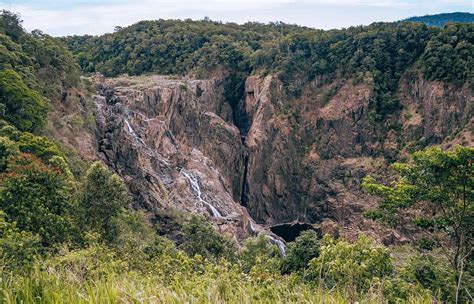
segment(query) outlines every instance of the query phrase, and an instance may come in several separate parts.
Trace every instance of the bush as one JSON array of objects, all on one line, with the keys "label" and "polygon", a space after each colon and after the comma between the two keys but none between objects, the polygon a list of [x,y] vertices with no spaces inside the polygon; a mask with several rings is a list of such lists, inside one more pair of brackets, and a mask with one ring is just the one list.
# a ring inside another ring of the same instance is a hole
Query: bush
[{"label": "bush", "polygon": [[29,232],[21,231],[17,228],[15,223],[11,223],[6,220],[6,214],[0,210],[0,260],[6,261],[5,265],[6,269],[4,270],[18,270],[19,267],[25,266],[30,264],[38,254],[40,246],[39,245],[40,238]]},{"label": "bush", "polygon": [[382,284],[382,292],[384,296],[388,303],[407,303],[412,296],[416,295],[420,298],[431,298],[431,294],[429,290],[423,289],[420,285],[415,283],[411,283],[404,279],[399,277],[385,279]]},{"label": "bush", "polygon": [[245,272],[249,272],[255,265],[260,264],[269,264],[269,268],[277,268],[275,263],[280,255],[278,248],[274,245],[269,242],[267,237],[262,235],[260,236],[246,239],[241,250],[238,255],[238,258]]},{"label": "bush", "polygon": [[74,229],[71,223],[71,215],[73,208],[73,199],[69,185],[69,180],[63,173],[42,163],[39,159],[32,155],[26,154],[22,154],[12,159],[9,163],[6,172],[1,175],[0,182],[2,186],[0,190],[0,207],[6,214],[8,222],[16,222],[19,229],[37,234],[41,237],[42,245],[48,246],[70,240],[72,238]]},{"label": "bush", "polygon": [[182,249],[190,256],[200,255],[206,258],[212,258],[229,257],[233,255],[234,243],[229,239],[216,232],[212,226],[203,216],[193,215],[183,224],[182,231],[181,249]]},{"label": "bush", "polygon": [[314,258],[318,258],[320,249],[319,250],[320,243],[317,235],[315,231],[309,230],[301,233],[301,235],[296,238],[295,241],[288,244],[287,254],[282,261],[281,266],[281,272],[284,274],[301,271],[309,267],[308,263]]},{"label": "bush", "polygon": [[382,246],[374,245],[373,240],[363,235],[354,243],[349,243],[343,240],[335,240],[326,234],[320,248],[320,256],[310,261],[309,276],[316,280],[320,280],[329,288],[339,287],[351,289],[353,288],[357,291],[367,291],[373,283],[393,273],[393,268],[391,258],[388,250]]},{"label": "bush", "polygon": [[446,262],[428,255],[419,256],[413,257],[401,271],[403,278],[408,282],[412,282],[420,284],[424,288],[432,291],[433,294],[441,298],[443,301],[454,302],[456,284],[455,286],[455,273]]}]

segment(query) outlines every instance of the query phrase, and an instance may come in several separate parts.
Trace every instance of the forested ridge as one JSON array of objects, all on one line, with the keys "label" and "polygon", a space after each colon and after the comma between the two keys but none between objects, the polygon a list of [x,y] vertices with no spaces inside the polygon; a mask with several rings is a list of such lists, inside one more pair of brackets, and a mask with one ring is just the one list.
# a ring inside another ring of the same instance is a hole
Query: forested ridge
[{"label": "forested ridge", "polygon": [[441,27],[448,23],[474,23],[474,14],[470,13],[458,12],[453,13],[444,13],[433,15],[429,15],[412,17],[402,20],[402,22],[418,22],[426,24],[430,26],[436,26]]},{"label": "forested ridge", "polygon": [[[174,210],[161,211],[152,225],[144,212],[131,208],[132,198],[122,179],[100,162],[91,163],[70,153],[45,131],[49,115],[72,88],[87,95],[88,85],[79,75],[98,72],[107,76],[148,74],[190,74],[204,78],[218,71],[227,77],[228,98],[240,99],[245,78],[255,73],[277,75],[285,85],[285,93],[291,99],[298,98],[305,84],[317,78],[324,83],[338,77],[373,83],[372,107],[376,121],[400,106],[395,95],[400,77],[411,69],[419,70],[428,80],[437,80],[461,86],[472,83],[474,47],[474,24],[449,24],[439,29],[416,23],[380,23],[341,30],[324,31],[279,23],[224,24],[211,21],[170,20],[144,21],[99,37],[79,36],[57,39],[39,31],[25,32],[18,15],[3,10],[0,19],[0,191],[0,303],[100,303],[159,302],[266,303],[270,302],[347,303],[358,301],[373,303],[465,302],[472,301],[473,274],[473,172],[474,148],[461,146],[449,151],[433,148],[414,153],[404,164],[395,164],[385,178],[366,177],[362,185],[366,191],[381,198],[381,206],[367,213],[367,217],[395,227],[405,212],[417,212],[421,203],[432,209],[444,209],[442,214],[418,213],[414,221],[423,234],[420,242],[389,249],[363,234],[354,243],[307,230],[289,244],[285,256],[264,236],[250,237],[239,245],[234,238],[217,233],[207,218]],[[176,233],[172,238],[165,234],[165,217]]]},{"label": "forested ridge", "polygon": [[[317,77],[321,79],[320,83],[343,77],[373,83],[374,91],[372,106],[374,120],[381,120],[388,113],[400,107],[394,94],[401,76],[411,69],[421,71],[428,80],[438,80],[460,84],[471,81],[473,73],[474,27],[472,23],[449,24],[442,28],[429,27],[419,23],[377,23],[340,30],[324,31],[278,23],[263,24],[249,23],[242,25],[205,21],[158,20],[154,21],[143,21],[126,28],[120,28],[114,33],[101,36],[76,36],[63,38],[84,72],[100,72],[107,76],[115,76],[121,74],[138,75],[147,73],[170,74],[193,74],[204,76],[217,69],[223,69],[230,75],[229,80],[235,88],[242,88],[245,77],[253,73],[278,75],[285,85],[287,97],[291,99],[300,96],[305,84]],[[231,92],[234,97],[239,92]]]}]

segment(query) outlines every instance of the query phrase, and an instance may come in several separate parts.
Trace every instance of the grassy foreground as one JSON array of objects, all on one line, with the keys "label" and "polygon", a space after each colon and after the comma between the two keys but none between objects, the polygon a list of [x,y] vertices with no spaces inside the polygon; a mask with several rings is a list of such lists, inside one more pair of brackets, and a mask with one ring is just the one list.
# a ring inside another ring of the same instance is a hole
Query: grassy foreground
[{"label": "grassy foreground", "polygon": [[[183,254],[163,255],[157,260],[137,265],[133,257],[129,259],[118,258],[102,247],[90,248],[64,254],[35,264],[31,269],[20,272],[3,269],[0,287],[0,303],[353,303],[357,301],[361,303],[386,303],[382,290],[375,287],[362,295],[351,293],[351,289],[339,289],[329,290],[315,284],[306,283],[291,275],[282,275],[272,270],[268,263],[256,264],[249,273],[244,273],[238,263],[231,263],[224,260],[210,262],[198,257],[190,258]],[[408,303],[433,303],[433,298],[428,294],[414,294],[408,299]]]},{"label": "grassy foreground", "polygon": [[[208,274],[189,277],[174,277],[168,282],[164,282],[162,278],[151,276],[143,277],[136,273],[118,274],[113,274],[106,277],[87,280],[81,280],[75,273],[59,272],[55,269],[41,270],[37,269],[31,276],[3,276],[1,285],[2,303],[353,303],[350,296],[344,292],[338,291],[325,292],[303,284],[292,284],[291,279],[260,281],[256,278],[237,276],[231,272],[223,273],[213,270]],[[363,303],[382,303],[386,302],[380,293],[374,291],[357,300]],[[432,297],[424,295],[418,295],[409,299],[408,303],[433,303]]]}]

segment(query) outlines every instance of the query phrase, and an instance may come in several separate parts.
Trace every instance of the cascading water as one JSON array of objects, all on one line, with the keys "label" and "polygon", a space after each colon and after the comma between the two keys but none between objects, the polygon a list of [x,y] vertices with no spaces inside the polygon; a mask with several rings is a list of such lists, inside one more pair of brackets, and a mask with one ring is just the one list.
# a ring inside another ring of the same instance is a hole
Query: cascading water
[{"label": "cascading water", "polygon": [[[125,123],[127,132],[133,137],[136,142],[140,143],[145,152],[149,155],[151,155],[166,165],[171,166],[170,162],[155,150],[151,148],[149,148],[142,138],[140,138],[132,127],[128,119],[126,118],[124,119]],[[142,114],[140,114],[141,116],[145,117],[147,117]]]},{"label": "cascading water", "polygon": [[125,119],[125,125],[126,123],[128,133],[132,135],[132,136],[135,140],[141,142],[139,143],[144,144],[143,140],[140,138],[131,126],[129,121],[127,120],[129,119]]},{"label": "cascading water", "polygon": [[270,242],[274,243],[278,247],[280,252],[282,256],[285,256],[286,254],[286,245],[282,241],[277,239],[270,235],[266,235],[270,240]]},{"label": "cascading water", "polygon": [[188,172],[184,170],[181,170],[182,173],[188,181],[193,191],[197,197],[199,201],[200,202],[206,205],[210,209],[213,216],[214,217],[219,218],[223,218],[223,217],[219,211],[211,204],[205,201],[202,197],[202,191],[201,191],[197,177],[191,172]]}]

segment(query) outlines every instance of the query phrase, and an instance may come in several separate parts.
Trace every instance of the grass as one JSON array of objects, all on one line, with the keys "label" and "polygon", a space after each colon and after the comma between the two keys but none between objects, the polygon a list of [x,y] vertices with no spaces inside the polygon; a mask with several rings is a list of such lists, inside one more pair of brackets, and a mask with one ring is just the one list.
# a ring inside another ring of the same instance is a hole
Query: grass
[{"label": "grass", "polygon": [[[133,271],[122,273],[111,272],[106,275],[86,278],[77,273],[64,268],[50,267],[43,265],[36,265],[28,274],[2,273],[0,288],[1,303],[91,303],[95,304],[104,303],[354,303],[345,292],[338,290],[325,292],[313,286],[292,280],[292,276],[275,276],[271,274],[245,274],[237,271],[233,268],[227,269],[221,266],[213,265],[207,265],[205,270],[192,273],[177,273],[168,278],[155,274],[144,275]],[[374,291],[356,299],[361,303],[382,303],[386,302],[381,293]],[[420,295],[411,297],[407,303],[432,303],[432,298]]]}]

